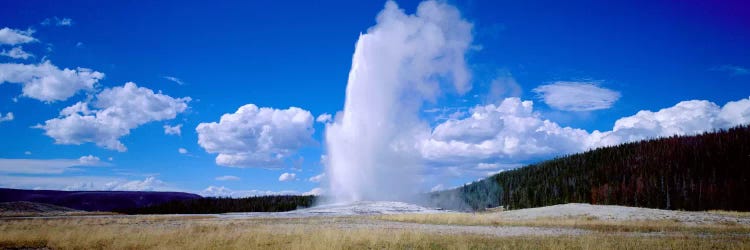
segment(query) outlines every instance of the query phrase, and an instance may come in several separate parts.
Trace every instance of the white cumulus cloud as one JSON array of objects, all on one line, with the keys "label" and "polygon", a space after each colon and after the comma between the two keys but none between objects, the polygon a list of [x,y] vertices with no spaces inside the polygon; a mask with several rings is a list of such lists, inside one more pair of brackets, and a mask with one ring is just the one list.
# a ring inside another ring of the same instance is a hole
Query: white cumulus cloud
[{"label": "white cumulus cloud", "polygon": [[318,122],[323,123],[327,123],[331,121],[332,121],[332,115],[327,113],[324,113],[320,115],[316,118],[317,123]]},{"label": "white cumulus cloud", "polygon": [[11,112],[7,112],[4,116],[1,112],[0,115],[0,123],[8,121],[11,121],[15,118],[13,113]]},{"label": "white cumulus cloud", "polygon": [[541,118],[539,114],[533,111],[533,101],[522,101],[518,98],[507,98],[498,105],[491,104],[472,108],[469,118],[449,120],[439,125],[433,129],[431,137],[422,144],[421,151],[425,159],[434,164],[450,165],[455,164],[469,164],[473,166],[480,162],[487,162],[486,160],[521,161],[537,156],[571,152],[579,150],[586,146],[585,139],[589,135],[585,130],[562,127],[555,123]]},{"label": "white cumulus cloud", "polygon": [[504,168],[503,165],[521,163],[531,160],[545,159],[552,156],[585,151],[589,149],[646,139],[678,135],[688,135],[750,123],[750,98],[729,102],[722,107],[708,101],[700,100],[683,101],[673,106],[655,112],[644,110],[634,115],[617,119],[611,131],[598,131],[588,132],[582,129],[561,126],[554,122],[545,119],[538,113],[533,111],[533,101],[522,101],[518,98],[507,98],[499,105],[478,106],[472,109],[470,117],[446,121],[434,128],[430,137],[421,144],[420,149],[425,160],[433,166],[462,166],[466,169],[486,170]]},{"label": "white cumulus cloud", "polygon": [[0,55],[10,57],[16,59],[24,59],[24,60],[34,56],[34,55],[28,52],[24,51],[22,47],[21,46],[17,46],[7,51],[4,48],[0,53]]},{"label": "white cumulus cloud", "polygon": [[159,93],[155,93],[150,89],[143,87],[138,87],[135,83],[129,82],[120,87],[107,88],[98,94],[93,102],[81,102],[63,109],[60,113],[60,117],[48,120],[42,125],[35,126],[45,130],[45,134],[55,139],[56,144],[72,144],[77,145],[88,142],[94,143],[98,146],[117,151],[127,151],[125,145],[120,142],[119,138],[129,134],[132,129],[149,122],[173,119],[188,108],[189,97],[175,98]]},{"label": "white cumulus cloud", "polygon": [[549,106],[556,109],[568,111],[590,111],[610,108],[620,97],[620,93],[615,91],[598,86],[596,83],[588,82],[570,82],[560,81],[551,84],[539,86],[531,91],[538,94],[541,99]]},{"label": "white cumulus cloud", "polygon": [[155,177],[151,176],[143,180],[137,180],[122,182],[110,182],[105,185],[105,190],[120,191],[154,191],[162,189],[168,185]]},{"label": "white cumulus cloud", "polygon": [[611,131],[602,132],[594,131],[592,141],[597,142],[594,146],[612,145],[625,142],[677,135],[688,135],[750,123],[750,99],[743,99],[727,103],[722,107],[705,100],[696,100],[684,101],[670,107],[654,112],[646,110],[640,111],[635,115],[618,119]]},{"label": "white cumulus cloud", "polygon": [[294,173],[290,173],[284,172],[286,173],[282,173],[279,177],[278,180],[283,182],[288,181],[290,181],[295,180],[296,176],[296,174]]},{"label": "white cumulus cloud", "polygon": [[260,108],[252,104],[248,104],[239,108],[235,113],[225,114],[221,117],[219,122],[201,123],[196,128],[198,135],[198,143],[209,153],[219,153],[215,160],[217,165],[237,167],[252,167],[275,168],[281,167],[285,159],[295,154],[297,150],[303,146],[315,143],[312,137],[313,131],[313,117],[310,112],[296,107],[286,109]]},{"label": "white cumulus cloud", "polygon": [[21,30],[11,29],[7,27],[0,29],[0,45],[4,44],[9,45],[14,45],[28,43],[37,41],[38,40],[31,36],[34,32],[34,30],[29,29],[25,31]]},{"label": "white cumulus cloud", "polygon": [[82,90],[93,90],[98,81],[104,78],[104,74],[100,72],[85,68],[69,69],[60,69],[47,60],[39,64],[27,64],[5,63],[0,64],[0,84],[7,82],[21,84],[22,88],[23,96],[47,102],[62,101],[67,99]]},{"label": "white cumulus cloud", "polygon": [[165,125],[163,126],[164,130],[164,133],[168,135],[176,135],[181,136],[181,132],[182,124],[180,124],[173,126]]},{"label": "white cumulus cloud", "polygon": [[181,154],[187,154],[188,152],[188,150],[184,148],[178,148],[178,152]]},{"label": "white cumulus cloud", "polygon": [[97,166],[95,165],[107,164],[102,162],[101,162],[100,158],[92,155],[86,155],[88,156],[83,156],[78,159],[81,165],[86,166]]}]

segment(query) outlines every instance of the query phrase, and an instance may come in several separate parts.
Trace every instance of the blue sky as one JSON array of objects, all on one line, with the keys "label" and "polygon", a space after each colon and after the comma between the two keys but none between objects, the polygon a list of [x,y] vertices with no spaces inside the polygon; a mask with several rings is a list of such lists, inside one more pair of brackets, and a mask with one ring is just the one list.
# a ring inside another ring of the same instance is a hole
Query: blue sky
[{"label": "blue sky", "polygon": [[[0,186],[17,188],[178,190],[207,194],[260,194],[286,191],[303,193],[325,184],[308,180],[326,171],[320,159],[325,152],[325,123],[309,120],[292,129],[299,136],[273,145],[283,164],[258,164],[220,164],[216,154],[246,150],[256,152],[256,147],[199,144],[198,124],[216,122],[247,103],[279,112],[297,106],[312,119],[342,110],[352,57],[359,35],[376,24],[375,16],[384,8],[384,1],[329,1],[321,3],[166,1],[149,2],[7,1],[0,4],[0,41],[0,117]],[[433,140],[473,143],[467,130],[448,138],[439,131],[473,129],[472,114],[482,114],[474,108],[504,104],[511,97],[533,102],[533,118],[589,133],[610,131],[617,139],[599,139],[594,143],[578,138],[540,151],[498,150],[475,154],[439,155],[422,150],[428,165],[441,166],[427,172],[435,177],[425,187],[450,187],[485,176],[485,172],[497,171],[593,147],[643,138],[692,133],[746,123],[750,118],[746,103],[750,90],[750,8],[740,1],[624,2],[578,1],[555,3],[531,1],[450,1],[473,26],[471,46],[464,59],[471,74],[471,90],[463,94],[448,90],[434,101],[424,103],[420,117],[430,125]],[[127,150],[104,146],[99,136],[65,127],[39,126],[50,120],[67,118],[60,111],[81,101],[97,112],[119,108],[114,99],[140,95],[159,96],[168,110],[157,110],[137,120],[139,110],[127,111],[127,122],[103,123],[94,126],[120,125],[108,130]],[[72,95],[26,90],[36,79],[45,77],[63,82],[56,91],[78,84]],[[419,1],[397,1],[405,13],[413,14]],[[511,132],[498,127],[487,128],[494,134],[488,143]],[[61,80],[56,72],[66,68],[79,76]],[[164,127],[181,124],[180,135],[166,134]],[[522,142],[540,139],[534,134],[513,136]],[[205,135],[221,136],[218,127]],[[655,112],[634,117],[641,109]],[[680,101],[706,100],[679,106]],[[280,182],[282,173],[295,176]],[[499,116],[506,128],[511,121]],[[613,127],[618,122],[629,130]],[[11,39],[14,34],[28,39]],[[224,142],[214,137],[207,142]]]}]

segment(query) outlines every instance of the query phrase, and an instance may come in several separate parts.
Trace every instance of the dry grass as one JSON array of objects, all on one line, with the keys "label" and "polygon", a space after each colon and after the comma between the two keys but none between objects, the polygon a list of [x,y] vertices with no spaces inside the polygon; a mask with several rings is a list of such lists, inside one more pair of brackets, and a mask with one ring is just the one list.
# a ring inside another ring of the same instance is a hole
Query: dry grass
[{"label": "dry grass", "polygon": [[741,218],[750,218],[750,212],[733,211],[719,210],[709,210],[708,213],[722,215],[727,216],[731,216]]},{"label": "dry grass", "polygon": [[689,233],[672,236],[648,236],[634,237],[613,233],[597,233],[580,236],[561,236],[549,237],[535,236],[513,237],[494,237],[478,235],[445,233],[429,233],[416,230],[407,230],[384,228],[344,228],[337,226],[352,221],[372,221],[367,218],[322,218],[219,220],[209,217],[136,216],[115,218],[79,218],[6,220],[0,221],[0,248],[35,247],[47,247],[55,249],[334,249],[369,248],[382,249],[387,248],[448,249],[557,249],[564,248],[587,249],[697,249],[714,248],[727,249],[750,248],[750,238],[745,235],[723,234],[709,236]]},{"label": "dry grass", "polygon": [[474,214],[466,213],[443,213],[441,214],[402,214],[377,216],[378,219],[392,221],[431,224],[462,225],[505,226],[557,227],[574,228],[593,230],[601,232],[693,232],[716,233],[741,233],[745,234],[750,233],[750,226],[730,222],[718,224],[694,224],[690,225],[675,221],[669,220],[625,221],[609,221],[601,220],[591,217],[567,217],[541,218],[530,220],[510,220],[502,218],[495,213],[478,213]]}]

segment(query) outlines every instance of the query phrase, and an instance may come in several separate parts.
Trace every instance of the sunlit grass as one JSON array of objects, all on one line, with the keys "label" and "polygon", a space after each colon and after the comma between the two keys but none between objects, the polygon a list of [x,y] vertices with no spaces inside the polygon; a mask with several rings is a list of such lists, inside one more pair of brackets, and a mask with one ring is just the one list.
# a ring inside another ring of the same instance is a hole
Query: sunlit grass
[{"label": "sunlit grass", "polygon": [[732,216],[742,218],[750,218],[750,212],[733,211],[719,210],[710,210],[706,212],[719,215]]},{"label": "sunlit grass", "polygon": [[[426,231],[388,228],[362,228],[340,227],[350,222],[377,222],[377,218],[367,217],[269,219],[265,218],[221,220],[208,216],[129,216],[110,218],[103,217],[83,218],[8,220],[0,221],[0,248],[13,248],[22,247],[62,249],[352,249],[394,249],[548,249],[574,248],[579,249],[723,249],[750,248],[750,237],[731,233],[706,235],[694,232],[687,232],[653,237],[645,235],[635,237],[631,235],[612,232],[607,230],[579,236],[546,236],[494,237],[482,235],[449,233],[431,233]],[[471,224],[487,225],[478,222],[488,217],[478,214],[447,214],[443,215],[395,215],[378,217],[402,218],[398,221],[417,220],[433,222],[449,222],[460,225]],[[546,226],[570,226],[571,221],[542,220],[533,223]],[[587,224],[584,220],[577,223]]]},{"label": "sunlit grass", "polygon": [[585,229],[603,232],[657,232],[680,231],[719,233],[750,233],[750,226],[730,222],[709,224],[687,224],[672,220],[615,221],[605,220],[600,220],[593,217],[565,217],[541,218],[526,220],[510,220],[502,217],[495,213],[442,213],[438,214],[402,214],[377,216],[378,219],[390,221],[430,224],[463,225],[504,226],[560,227]]}]

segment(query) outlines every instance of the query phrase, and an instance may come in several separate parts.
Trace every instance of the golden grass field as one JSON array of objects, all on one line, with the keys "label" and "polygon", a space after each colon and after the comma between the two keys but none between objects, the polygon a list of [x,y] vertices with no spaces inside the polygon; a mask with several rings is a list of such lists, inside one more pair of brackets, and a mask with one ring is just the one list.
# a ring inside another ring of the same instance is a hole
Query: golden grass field
[{"label": "golden grass field", "polygon": [[[447,213],[443,214],[412,214],[368,216],[296,218],[226,218],[211,216],[105,216],[46,218],[5,218],[0,221],[0,248],[99,249],[360,249],[535,249],[750,249],[750,228],[746,225],[727,224],[685,225],[672,221],[647,221],[621,222],[601,221],[590,218],[546,218],[523,221],[503,221],[491,213],[483,214]],[[461,232],[462,227],[478,227],[489,231],[511,229],[515,227],[550,228],[583,229],[587,233],[579,234],[543,236],[531,234],[507,237],[484,234],[476,234]],[[439,225],[455,225],[446,229],[436,230],[424,230]]]},{"label": "golden grass field", "polygon": [[[552,227],[574,228],[590,230],[603,233],[620,232],[653,232],[686,233],[692,232],[697,233],[724,233],[747,234],[750,236],[750,225],[743,225],[736,223],[728,222],[709,224],[687,224],[672,220],[620,221],[613,221],[601,220],[591,217],[567,217],[541,218],[526,220],[508,220],[498,216],[493,213],[446,213],[442,214],[405,214],[387,215],[377,216],[378,219],[393,221],[428,224],[471,225],[480,225],[501,227],[506,226]],[[739,212],[721,212],[723,215],[734,214]]]}]

